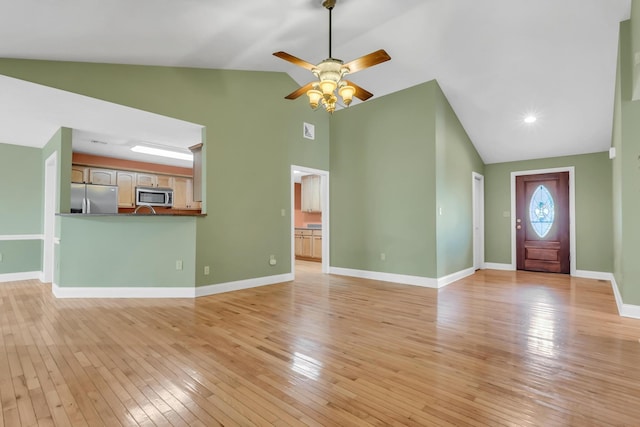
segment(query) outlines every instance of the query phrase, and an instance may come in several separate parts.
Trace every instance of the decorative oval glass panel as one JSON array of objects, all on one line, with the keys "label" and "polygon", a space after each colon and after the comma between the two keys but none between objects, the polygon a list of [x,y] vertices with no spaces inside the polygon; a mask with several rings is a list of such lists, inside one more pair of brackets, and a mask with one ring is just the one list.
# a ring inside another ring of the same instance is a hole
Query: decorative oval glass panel
[{"label": "decorative oval glass panel", "polygon": [[537,235],[541,238],[545,237],[550,230],[553,224],[555,215],[554,202],[552,195],[544,185],[539,185],[532,195],[529,208],[529,215],[530,223]]}]

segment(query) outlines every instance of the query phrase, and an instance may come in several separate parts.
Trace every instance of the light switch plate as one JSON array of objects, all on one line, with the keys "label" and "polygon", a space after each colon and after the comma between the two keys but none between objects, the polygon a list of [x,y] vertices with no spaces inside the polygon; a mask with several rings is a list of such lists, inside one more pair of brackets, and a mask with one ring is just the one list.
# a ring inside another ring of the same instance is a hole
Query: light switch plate
[{"label": "light switch plate", "polygon": [[182,270],[183,268],[183,261],[181,260],[176,260],[176,270]]}]

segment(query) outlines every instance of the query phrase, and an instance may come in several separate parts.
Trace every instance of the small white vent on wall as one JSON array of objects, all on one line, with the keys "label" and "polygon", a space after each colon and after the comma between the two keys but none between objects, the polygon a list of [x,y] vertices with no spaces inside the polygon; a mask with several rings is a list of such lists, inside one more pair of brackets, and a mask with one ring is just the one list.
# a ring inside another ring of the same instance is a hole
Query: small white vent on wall
[{"label": "small white vent on wall", "polygon": [[315,126],[311,124],[304,122],[303,123],[303,136],[304,138],[314,140],[315,138]]}]

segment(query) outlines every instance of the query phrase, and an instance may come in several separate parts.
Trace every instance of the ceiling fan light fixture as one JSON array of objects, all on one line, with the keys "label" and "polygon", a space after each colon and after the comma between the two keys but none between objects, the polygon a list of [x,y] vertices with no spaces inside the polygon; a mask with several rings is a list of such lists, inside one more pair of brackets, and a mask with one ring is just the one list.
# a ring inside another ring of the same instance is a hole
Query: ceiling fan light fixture
[{"label": "ceiling fan light fixture", "polygon": [[342,99],[344,104],[348,107],[351,103],[354,95],[356,91],[355,87],[351,86],[347,84],[344,84],[339,88],[338,93]]},{"label": "ceiling fan light fixture", "polygon": [[326,111],[330,114],[334,112],[336,108],[337,98],[332,92],[330,95],[324,97],[323,102]]},{"label": "ceiling fan light fixture", "polygon": [[307,96],[309,97],[309,101],[311,108],[315,110],[318,106],[323,96],[322,92],[315,88],[308,91],[307,92]]},{"label": "ceiling fan light fixture", "polygon": [[335,90],[338,86],[336,81],[330,80],[324,80],[320,82],[320,87],[322,91],[322,94],[326,96],[331,95],[332,95]]}]

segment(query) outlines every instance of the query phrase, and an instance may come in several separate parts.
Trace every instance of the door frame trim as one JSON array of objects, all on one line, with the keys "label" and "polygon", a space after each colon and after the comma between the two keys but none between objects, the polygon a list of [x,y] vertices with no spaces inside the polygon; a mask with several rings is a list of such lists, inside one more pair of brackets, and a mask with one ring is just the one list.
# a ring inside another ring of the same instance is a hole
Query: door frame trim
[{"label": "door frame trim", "polygon": [[295,165],[291,165],[290,170],[290,177],[291,181],[290,188],[291,205],[290,203],[291,222],[290,226],[291,258],[291,273],[293,278],[295,278],[295,176],[294,171],[298,170],[304,173],[308,173],[320,175],[321,195],[322,231],[322,273],[329,274],[330,245],[329,220],[330,216],[329,195],[329,171],[322,170]]},{"label": "door frame trim", "polygon": [[[473,269],[485,269],[485,253],[484,249],[485,241],[485,237],[484,198],[484,176],[476,172],[472,172],[472,205],[473,227],[472,233],[473,249]],[[475,228],[479,227],[479,239],[481,244],[480,253],[476,253],[477,246]],[[477,183],[481,183],[481,189],[478,195],[477,191]],[[478,202],[481,206],[478,212],[477,206]]]},{"label": "door frame trim", "polygon": [[45,161],[44,174],[44,189],[43,212],[43,242],[42,265],[42,272],[40,280],[45,283],[52,283],[55,276],[55,217],[58,194],[58,177],[57,173],[58,167],[58,152],[54,151]]},{"label": "door frame trim", "polygon": [[542,169],[519,171],[511,172],[511,219],[510,223],[511,247],[511,270],[517,270],[516,245],[516,236],[515,232],[516,226],[516,176],[533,175],[549,173],[565,172],[569,172],[569,217],[570,249],[570,276],[576,276],[576,258],[577,260],[576,247],[575,216],[575,166],[563,167]]}]

